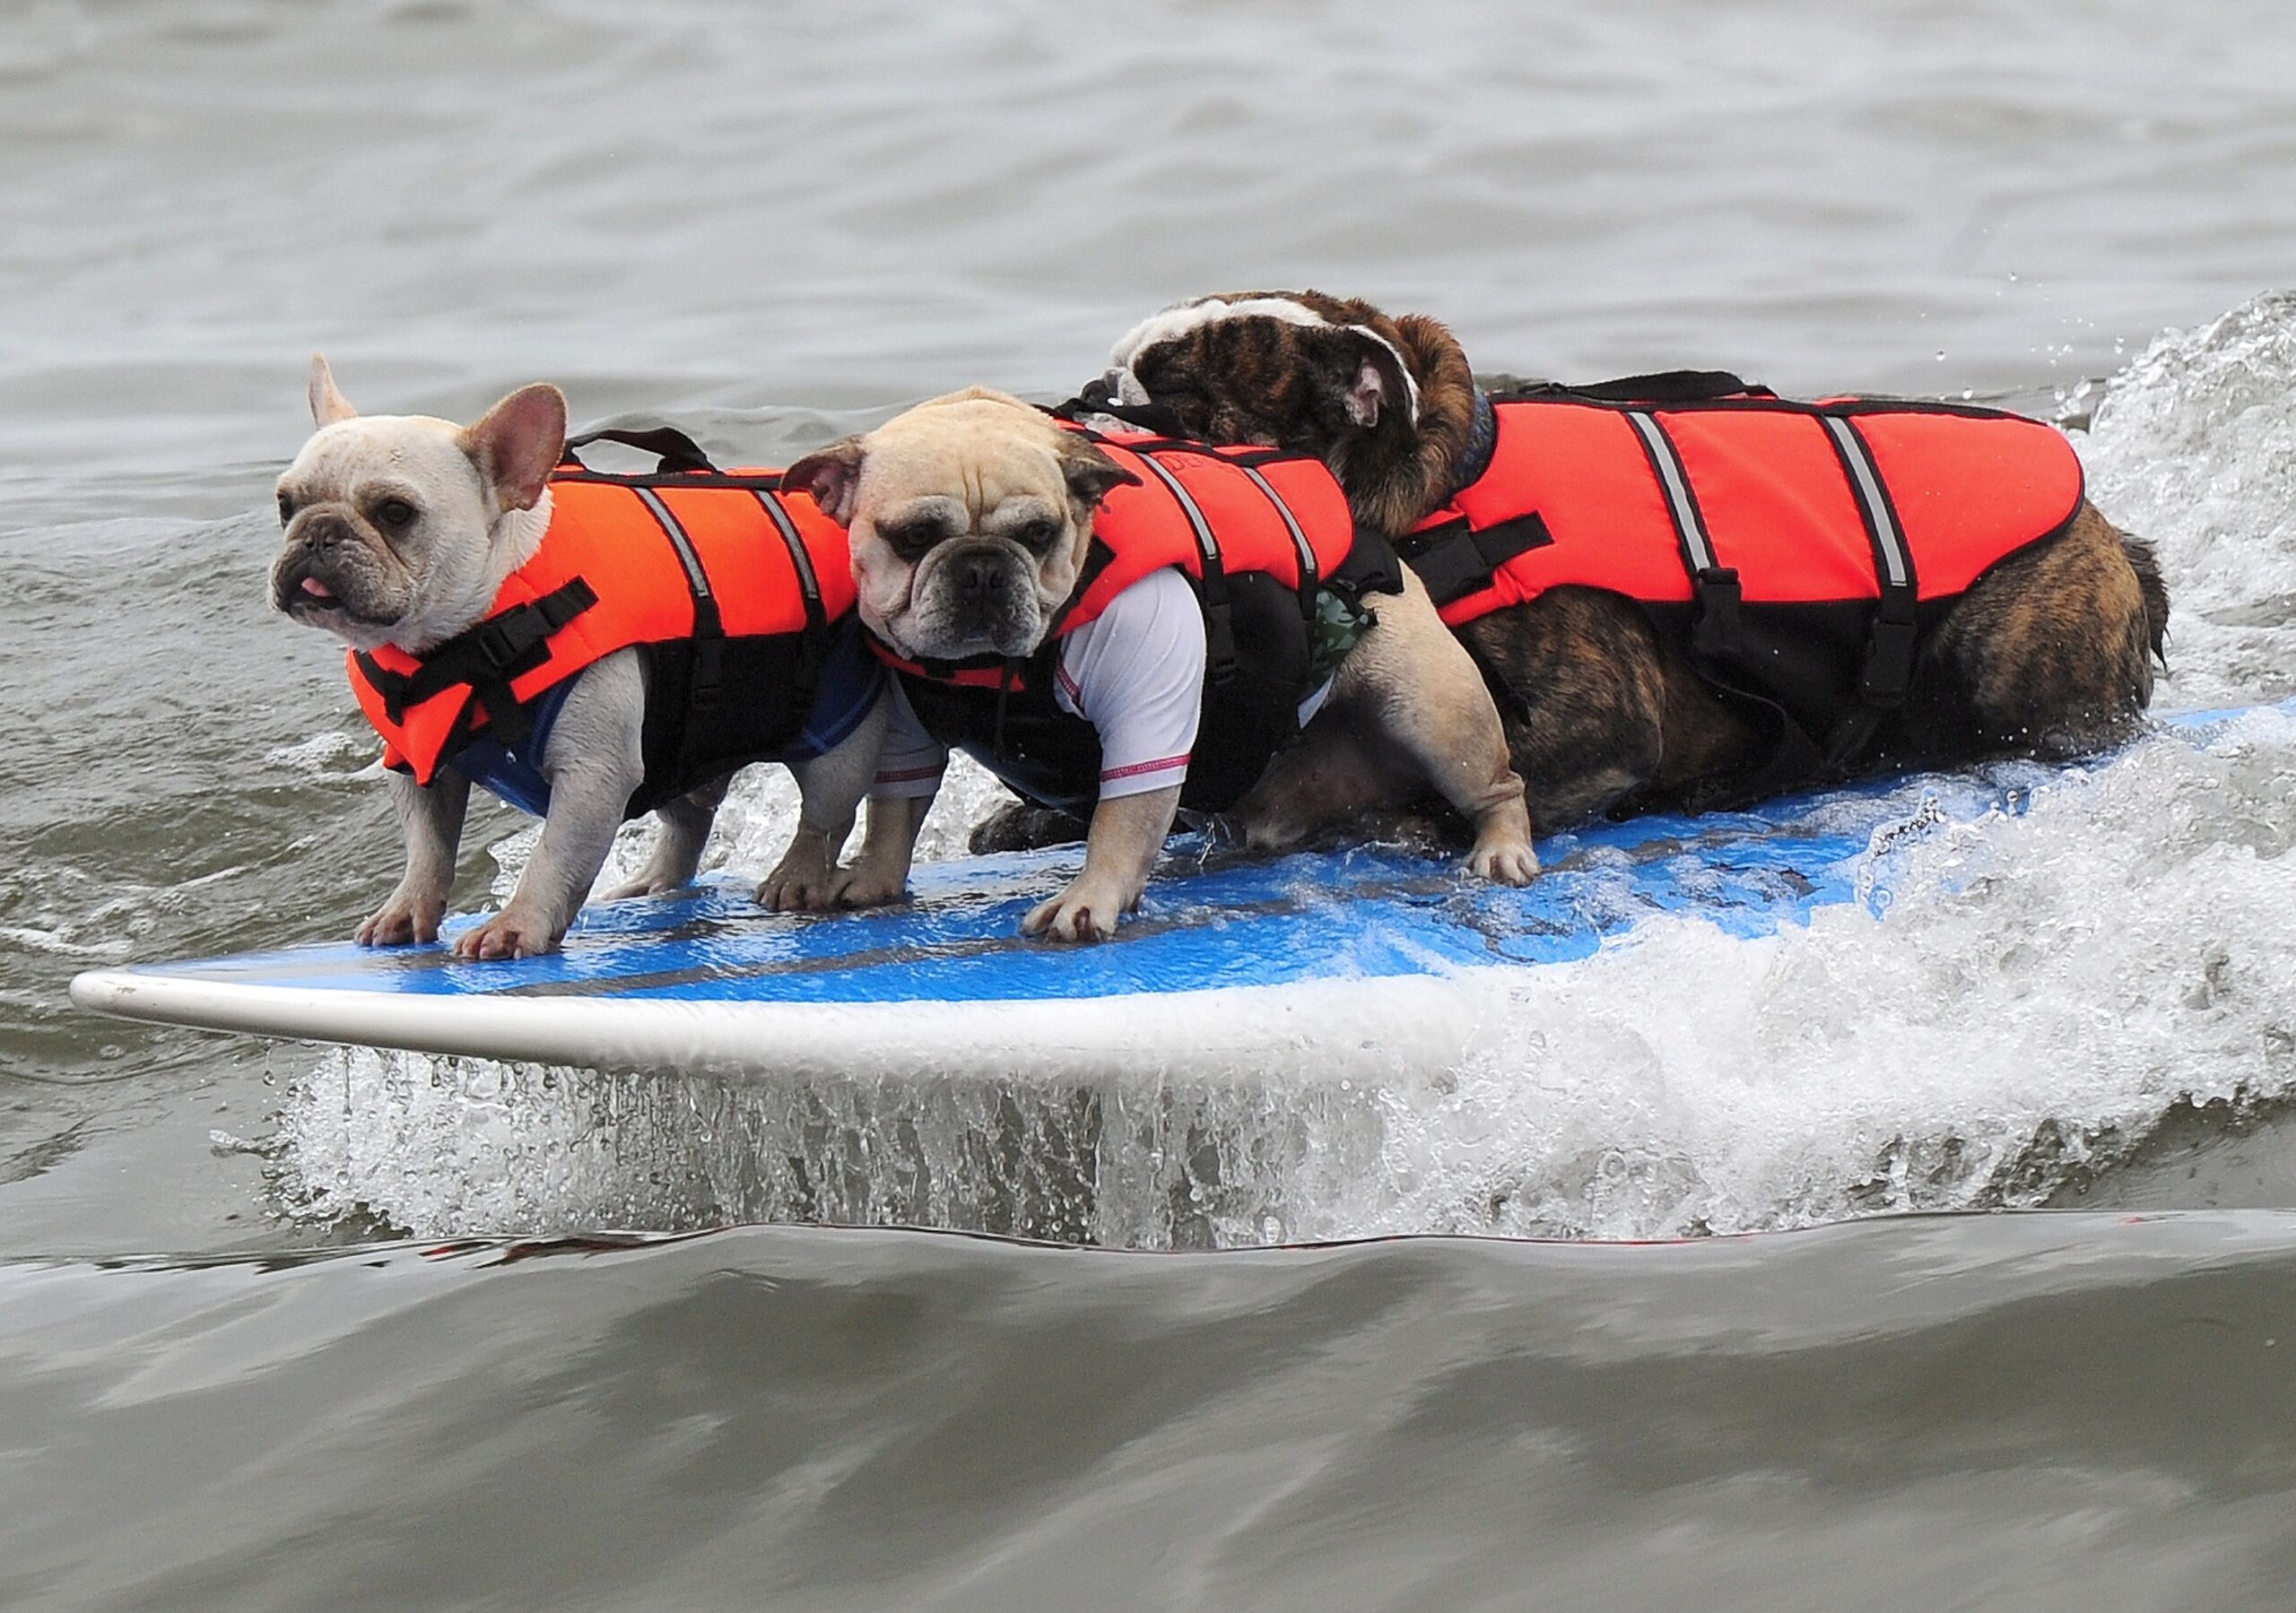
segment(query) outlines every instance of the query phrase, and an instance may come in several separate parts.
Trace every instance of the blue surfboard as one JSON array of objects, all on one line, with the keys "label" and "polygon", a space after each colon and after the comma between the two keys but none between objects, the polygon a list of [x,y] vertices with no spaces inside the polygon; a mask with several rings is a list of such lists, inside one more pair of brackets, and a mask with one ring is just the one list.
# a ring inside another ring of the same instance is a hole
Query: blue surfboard
[{"label": "blue surfboard", "polygon": [[[1021,917],[1079,867],[1081,846],[919,865],[908,903],[877,911],[829,915],[767,915],[751,901],[749,883],[714,879],[676,896],[591,905],[554,956],[521,961],[463,962],[439,945],[374,950],[344,943],[83,973],[71,989],[81,1007],[130,1018],[283,1037],[602,1068],[715,1069],[735,1073],[1064,1075],[1246,1068],[1268,1059],[1320,1059],[1336,1073],[1435,1068],[1464,1047],[1477,996],[1511,972],[1581,959],[1661,914],[1691,913],[1741,937],[1769,934],[1831,903],[1885,906],[1898,872],[1893,849],[1943,823],[2018,811],[2033,785],[2062,775],[2031,764],[1868,783],[1722,815],[1651,815],[1550,837],[1539,846],[1544,872],[1528,889],[1501,889],[1465,877],[1455,865],[1377,846],[1247,862],[1176,839],[1137,914],[1110,942],[1078,948],[1022,939]],[[2187,733],[2235,712],[2171,718]]]}]

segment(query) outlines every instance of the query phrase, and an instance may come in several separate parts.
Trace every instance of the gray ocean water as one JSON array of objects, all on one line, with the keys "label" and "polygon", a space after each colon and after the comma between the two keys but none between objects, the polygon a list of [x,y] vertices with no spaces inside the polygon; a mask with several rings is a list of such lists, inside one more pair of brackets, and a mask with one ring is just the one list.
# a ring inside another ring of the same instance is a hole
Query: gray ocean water
[{"label": "gray ocean water", "polygon": [[[1918,844],[1899,902],[1752,944],[1683,917],[1496,1002],[1459,1065],[1370,1091],[1290,1068],[1098,1086],[952,1080],[726,1084],[277,1047],[87,1019],[62,994],[78,967],[342,935],[395,877],[396,839],[334,654],[265,608],[271,480],[307,432],[301,374],[317,347],[362,408],[467,417],[525,380],[557,380],[583,421],[665,418],[760,464],[967,382],[1064,395],[1144,312],[1210,289],[1308,283],[1446,317],[1485,369],[1585,379],[1679,365],[1735,369],[1779,386],[2001,398],[2074,426],[2098,501],[2159,544],[2178,605],[2165,706],[2248,705],[2296,693],[2296,17],[2266,3],[1518,5],[765,6],[157,2],[0,8],[0,1606],[32,1608],[2289,1608],[2296,1583],[2296,720],[2267,714],[2100,761],[2026,811]],[[711,860],[761,868],[791,820],[786,784],[744,780]],[[457,899],[483,903],[525,854],[517,819],[475,817]],[[993,795],[977,778],[951,793],[929,844],[945,854]]]}]

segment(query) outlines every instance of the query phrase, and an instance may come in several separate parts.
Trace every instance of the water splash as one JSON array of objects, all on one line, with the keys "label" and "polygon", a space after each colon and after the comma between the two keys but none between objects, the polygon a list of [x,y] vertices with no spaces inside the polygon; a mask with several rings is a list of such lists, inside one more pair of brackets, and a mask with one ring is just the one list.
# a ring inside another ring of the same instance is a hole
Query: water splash
[{"label": "water splash", "polygon": [[2296,1003],[2285,970],[2296,929],[2296,720],[2262,712],[2234,724],[2205,751],[2161,740],[2034,792],[2025,811],[1946,828],[1907,847],[1885,915],[1853,905],[1818,910],[1808,928],[1747,943],[1689,917],[1657,921],[1581,967],[1526,973],[1494,1042],[1432,1106],[1388,1106],[1382,1175],[1395,1191],[1358,1201],[1356,1230],[1442,1229],[1633,1237],[1797,1226],[1866,1211],[2037,1203],[2075,1169],[2146,1134],[2178,1103],[2270,1101],[2296,1092]]},{"label": "water splash", "polygon": [[2081,443],[2093,498],[2112,520],[2157,543],[2172,600],[2170,674],[2160,694],[2162,703],[2192,707],[2282,698],[2296,688],[2296,291],[2260,296],[2197,331],[2164,333],[2109,384]]}]

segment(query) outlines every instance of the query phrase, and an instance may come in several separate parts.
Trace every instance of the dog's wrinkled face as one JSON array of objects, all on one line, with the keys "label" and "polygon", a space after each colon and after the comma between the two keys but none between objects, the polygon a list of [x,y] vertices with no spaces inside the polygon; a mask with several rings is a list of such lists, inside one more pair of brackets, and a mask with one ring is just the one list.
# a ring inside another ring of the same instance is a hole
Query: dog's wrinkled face
[{"label": "dog's wrinkled face", "polygon": [[1075,585],[1089,546],[1093,508],[1113,486],[1136,481],[1090,442],[1015,398],[978,388],[921,404],[865,436],[850,438],[798,461],[785,474],[784,487],[810,493],[831,517],[848,525],[860,614],[866,627],[898,652],[916,659],[953,659],[986,653],[1018,657],[1036,649]]},{"label": "dog's wrinkled face", "polygon": [[506,551],[544,522],[507,523],[508,513],[535,508],[546,496],[547,478],[563,451],[565,404],[555,388],[539,385],[512,394],[471,428],[419,415],[359,417],[336,390],[323,360],[315,360],[309,397],[317,429],[276,485],[284,543],[271,575],[273,605],[296,620],[329,630],[362,651],[390,644],[417,654],[464,630],[483,616],[506,574],[526,557]]}]

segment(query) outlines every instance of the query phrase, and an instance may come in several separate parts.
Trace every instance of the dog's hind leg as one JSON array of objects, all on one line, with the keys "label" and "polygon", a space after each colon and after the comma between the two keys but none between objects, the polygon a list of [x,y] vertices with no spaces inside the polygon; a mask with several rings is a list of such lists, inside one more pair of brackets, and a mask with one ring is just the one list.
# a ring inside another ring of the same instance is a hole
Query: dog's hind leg
[{"label": "dog's hind leg", "polygon": [[885,688],[851,733],[825,753],[789,763],[801,796],[799,821],[782,856],[758,888],[756,899],[771,911],[817,911],[839,905],[872,905],[897,898],[899,888],[865,898],[839,868],[837,862],[878,770],[883,746],[893,715],[892,692]]},{"label": "dog's hind leg", "polygon": [[2059,758],[2094,750],[2126,735],[2152,697],[2153,664],[2166,626],[2167,597],[2149,546],[2126,537],[2086,504],[2065,533],[2012,556],[1981,577],[1941,622],[1918,673],[1899,747],[1910,760],[1951,761],[2005,751]]},{"label": "dog's hind leg", "polygon": [[716,816],[731,782],[730,775],[656,808],[658,828],[648,859],[637,875],[606,890],[600,899],[612,900],[683,890],[693,881]]}]

